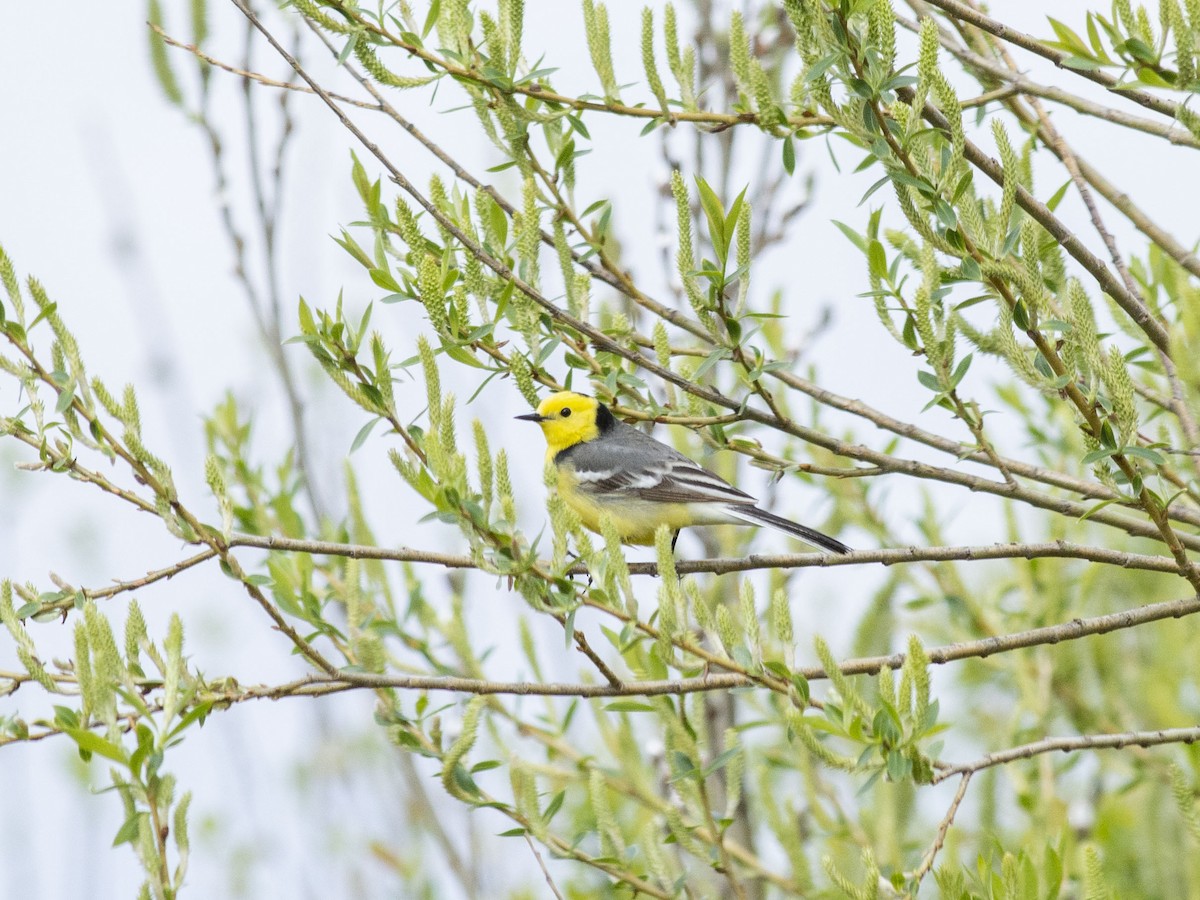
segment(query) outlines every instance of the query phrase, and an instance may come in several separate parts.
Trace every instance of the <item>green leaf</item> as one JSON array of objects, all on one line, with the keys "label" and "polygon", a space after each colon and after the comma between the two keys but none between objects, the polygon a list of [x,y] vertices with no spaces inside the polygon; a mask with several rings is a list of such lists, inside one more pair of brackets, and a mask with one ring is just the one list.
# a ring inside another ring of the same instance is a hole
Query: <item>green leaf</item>
[{"label": "green leaf", "polygon": [[697,177],[696,181],[698,186],[701,204],[707,221],[711,242],[723,265],[726,258],[728,245],[725,232],[725,210],[719,198],[703,178]]},{"label": "green leaf", "polygon": [[810,698],[810,689],[808,679],[801,673],[797,672],[792,675],[791,679],[792,687],[796,690],[801,708],[807,706]]},{"label": "green leaf", "polygon": [[704,767],[700,774],[702,778],[707,778],[727,765],[729,760],[741,752],[741,747],[737,746],[733,746],[725,750],[712,760],[708,765]]},{"label": "green leaf", "polygon": [[1078,34],[1065,24],[1051,17],[1047,17],[1050,24],[1061,44],[1071,52],[1084,57],[1090,57],[1091,53],[1089,48]]},{"label": "green leaf", "polygon": [[921,384],[928,389],[937,393],[942,392],[942,386],[940,380],[934,373],[924,370],[918,370],[917,375],[918,379]]},{"label": "green leaf", "polygon": [[1138,79],[1143,85],[1158,88],[1172,88],[1173,84],[1148,65],[1137,69]]},{"label": "green leaf", "polygon": [[112,846],[117,847],[124,843],[133,843],[137,838],[139,832],[141,819],[148,814],[141,812],[136,812],[127,819],[115,835]]},{"label": "green leaf", "polygon": [[1089,465],[1112,456],[1119,452],[1118,448],[1112,447],[1102,447],[1087,454],[1080,462],[1084,465]]},{"label": "green leaf", "polygon": [[32,331],[35,326],[44,319],[55,312],[57,308],[57,304],[52,302],[41,308],[41,309],[29,325],[28,330]]},{"label": "green leaf", "polygon": [[548,824],[553,818],[563,804],[565,797],[565,789],[558,792],[547,807],[542,816],[544,822]]},{"label": "green leaf", "polygon": [[961,381],[967,372],[971,364],[973,358],[973,354],[968,353],[958,364],[951,376],[950,387],[953,391]]},{"label": "green leaf", "polygon": [[867,242],[865,237],[861,235],[849,226],[837,220],[831,220],[834,225],[861,251],[865,254],[867,251]]},{"label": "green leaf", "polygon": [[692,377],[694,381],[698,381],[718,362],[729,357],[731,352],[728,348],[719,347],[707,356],[705,360],[697,368]]},{"label": "green leaf", "polygon": [[1093,52],[1094,58],[1098,59],[1107,64],[1112,64],[1113,61],[1108,54],[1100,37],[1096,22],[1098,17],[1093,12],[1088,12],[1086,20],[1086,25],[1089,44]]},{"label": "green leaf", "polygon": [[382,417],[377,417],[368,421],[358,432],[353,441],[349,450],[349,454],[353,454],[356,450],[360,448],[376,425],[382,420]]},{"label": "green leaf", "polygon": [[1073,182],[1069,178],[1052,196],[1047,202],[1047,207],[1050,211],[1054,211],[1060,203]]},{"label": "green leaf", "polygon": [[403,290],[401,286],[394,278],[390,271],[380,268],[373,268],[369,270],[369,275],[376,285],[392,293],[399,293]]},{"label": "green leaf", "polygon": [[1144,459],[1152,463],[1153,465],[1160,466],[1165,464],[1165,458],[1155,450],[1138,446],[1125,446],[1121,451],[1123,455]]},{"label": "green leaf", "polygon": [[432,0],[424,23],[422,29],[421,37],[424,39],[430,34],[440,15],[440,0]]},{"label": "green leaf", "polygon": [[789,176],[794,173],[796,160],[794,143],[790,135],[783,139],[782,154],[783,167]]},{"label": "green leaf", "polygon": [[1115,433],[1111,422],[1106,418],[1102,424],[1099,439],[1102,446],[1108,448],[1118,448]]},{"label": "green leaf", "polygon": [[603,708],[607,711],[622,712],[656,712],[655,707],[642,702],[631,700],[619,700],[608,704]]},{"label": "green leaf", "polygon": [[901,740],[903,733],[902,728],[896,712],[885,706],[876,711],[872,723],[872,732],[886,745],[893,745]]},{"label": "green leaf", "polygon": [[894,782],[900,782],[908,780],[911,771],[911,761],[900,750],[891,750],[887,755],[886,765],[888,778]]},{"label": "green leaf", "polygon": [[81,751],[98,754],[121,764],[127,764],[128,757],[123,748],[92,732],[78,728],[64,728],[63,732],[73,739]]},{"label": "green leaf", "polygon": [[860,206],[883,185],[891,183],[891,176],[885,175],[874,183],[863,195],[858,202],[857,206]]},{"label": "green leaf", "polygon": [[874,278],[882,280],[887,276],[887,261],[885,249],[880,241],[876,240],[871,240],[868,246],[867,256],[869,265],[870,275]]},{"label": "green leaf", "polygon": [[1023,300],[1018,300],[1013,309],[1012,318],[1015,325],[1023,331],[1029,330],[1030,323],[1027,306]]},{"label": "green leaf", "polygon": [[954,210],[945,200],[940,197],[936,197],[933,202],[933,209],[940,223],[947,229],[954,229],[957,225],[957,216]]},{"label": "green leaf", "polygon": [[[1158,57],[1152,47],[1135,37],[1127,40],[1116,48],[1119,52],[1123,51],[1128,53],[1139,62],[1148,65],[1154,65],[1158,63]],[[1139,78],[1142,73],[1139,69]]]},{"label": "green leaf", "polygon": [[337,64],[340,66],[344,64],[353,51],[360,37],[358,34],[352,34],[337,56]]},{"label": "green leaf", "polygon": [[839,58],[839,54],[835,53],[831,53],[812,64],[804,75],[804,80],[809,83],[813,82],[820,78]]},{"label": "green leaf", "polygon": [[299,301],[298,315],[300,327],[303,334],[308,335],[316,335],[317,329],[311,311],[302,296]]},{"label": "green leaf", "polygon": [[1077,519],[1079,522],[1083,522],[1099,511],[1112,504],[1118,502],[1118,500],[1114,498],[1101,501],[1092,507]]}]

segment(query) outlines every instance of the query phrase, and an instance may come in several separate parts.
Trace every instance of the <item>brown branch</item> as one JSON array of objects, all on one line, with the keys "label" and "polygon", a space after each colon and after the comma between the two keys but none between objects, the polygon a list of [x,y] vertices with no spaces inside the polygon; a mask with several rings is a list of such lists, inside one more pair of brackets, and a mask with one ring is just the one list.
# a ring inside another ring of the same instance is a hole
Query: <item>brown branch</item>
[{"label": "brown branch", "polygon": [[[840,395],[785,369],[769,373],[789,386],[811,397],[823,405],[863,418],[881,429],[943,452],[958,458],[991,466],[992,461],[985,453],[966,444],[925,430],[913,424],[897,419],[858,400]],[[1051,469],[1034,465],[1023,461],[1001,456],[998,461],[1013,475],[1068,490],[1083,497],[1100,501],[1121,499],[1121,495],[1103,485]],[[1175,505],[1171,510],[1172,518],[1195,525],[1200,525],[1200,511]]]},{"label": "brown branch", "polygon": [[[930,649],[927,654],[932,664],[940,665],[968,658],[984,659],[995,654],[1044,645],[1051,645],[1095,635],[1105,634],[1171,618],[1180,618],[1200,613],[1200,596],[1143,605],[1122,612],[1087,618],[1077,618],[1072,621],[983,639],[960,642]],[[844,675],[875,674],[883,668],[899,669],[903,664],[907,654],[898,654],[845,660],[837,666]],[[823,667],[797,669],[810,681],[827,677]]]},{"label": "brown branch", "polygon": [[[1065,166],[1087,210],[1094,228],[1108,250],[1109,256],[1127,289],[1145,306],[1145,299],[1134,280],[1113,236],[1106,226],[1092,194],[1091,187],[1084,175],[1078,157],[1051,120],[1045,109],[1035,96],[1024,100],[1032,109],[1039,129],[1046,144]],[[1188,441],[1192,444],[1200,443],[1200,427],[1190,409],[1173,362],[1168,355],[1159,350],[1159,357],[1173,392],[1169,407],[1179,422]],[[1001,58],[1011,71],[1017,71],[1016,63],[1004,45],[1000,44],[997,49]],[[1196,461],[1195,469],[1200,475],[1200,461]],[[1171,480],[1178,486],[1183,486],[1177,478]]]},{"label": "brown branch", "polygon": [[533,841],[530,837],[527,830],[524,835],[526,841],[551,891],[557,900],[564,900],[563,896],[558,889],[547,868],[542,857]]},{"label": "brown branch", "polygon": [[[82,589],[85,598],[94,600],[108,598],[122,593],[140,589],[162,580],[167,580],[184,571],[217,556],[218,552],[211,547],[199,553],[166,567],[151,571],[139,578],[128,580],[114,580],[114,586],[97,589]],[[53,605],[58,606],[64,603],[69,606],[74,602],[73,598]]]},{"label": "brown branch", "polygon": [[[1174,122],[1166,124],[1154,119],[1145,118],[1097,103],[1056,86],[1039,83],[1015,70],[1010,69],[993,60],[974,52],[956,41],[951,30],[939,26],[940,44],[968,68],[979,70],[992,78],[1002,80],[1016,90],[1016,94],[1033,96],[1068,107],[1079,113],[1162,138],[1173,144],[1200,150],[1200,140]],[[896,23],[912,33],[919,33],[920,24],[912,19],[897,14]],[[910,2],[910,6],[917,8],[919,4]]]},{"label": "brown branch", "polygon": [[[571,636],[579,652],[589,659],[612,688],[619,689],[624,688],[624,683],[598,654],[593,650],[583,634],[578,628],[573,626],[571,630]],[[554,617],[565,630],[567,629],[567,616],[562,614],[554,614]]]},{"label": "brown branch", "polygon": [[1052,62],[1058,67],[1102,86],[1117,95],[1128,99],[1144,107],[1174,119],[1179,105],[1174,102],[1162,99],[1147,91],[1127,88],[1116,88],[1119,82],[1117,78],[1103,71],[1072,67],[1063,63],[1072,55],[1047,46],[1037,39],[990,17],[959,0],[924,0],[929,4],[940,9],[951,17],[968,23],[1002,40],[1020,47]]},{"label": "brown branch", "polygon": [[944,845],[946,836],[954,820],[960,805],[964,798],[973,773],[969,771],[963,773],[956,793],[948,809],[939,826],[932,844],[923,857],[921,863],[912,875],[913,887],[911,893],[915,896],[923,879],[932,868],[938,854]]},{"label": "brown branch", "polygon": [[[331,1],[329,7],[337,10],[357,26],[381,38],[387,44],[461,82],[474,84],[485,91],[514,101],[518,98],[530,98],[560,109],[598,112],[645,120],[664,119],[663,111],[652,106],[631,106],[617,102],[590,100],[558,93],[539,82],[499,84],[493,77],[469,67],[459,65],[436,55],[424,47],[406,41],[399,35],[359,15],[352,9]],[[679,109],[668,114],[672,120],[710,126],[718,132],[742,124],[757,125],[760,120],[755,112],[727,113]],[[831,117],[820,115],[801,115],[787,118],[786,127],[797,129],[832,126],[836,124]],[[239,9],[246,10],[241,0],[231,0]]]},{"label": "brown branch", "polygon": [[[917,547],[854,551],[836,556],[816,553],[767,555],[753,554],[742,557],[678,561],[675,565],[678,574],[722,574],[768,569],[820,568],[870,564],[899,565],[925,562],[1055,558],[1075,559],[1134,570],[1177,574],[1177,563],[1167,557],[1132,553],[1055,541],[1036,544],[1001,544],[977,546]],[[228,543],[230,549],[241,547],[359,559],[423,563],[453,569],[478,568],[471,556],[441,553],[410,548],[395,548],[287,538],[233,535]],[[111,588],[83,589],[87,598],[102,599],[168,579],[217,555],[213,548],[171,565],[148,573],[141,578],[117,582]],[[631,575],[658,576],[657,562],[627,563]],[[67,598],[43,607],[41,611],[70,608],[75,600]],[[577,565],[566,571],[570,575],[587,575],[587,566]]]},{"label": "brown branch", "polygon": [[1191,744],[1200,741],[1200,726],[1195,726],[1154,731],[1098,734],[1069,737],[1048,738],[989,754],[972,762],[953,765],[943,769],[934,776],[933,784],[956,775],[966,775],[992,767],[1052,752],[1075,752],[1084,750],[1117,749],[1129,746],[1148,747],[1176,743]]},{"label": "brown branch", "polygon": [[[890,565],[935,561],[975,561],[1016,558],[1028,559],[1045,558],[1077,559],[1136,570],[1178,573],[1178,564],[1168,557],[1125,552],[1058,541],[1026,544],[1016,543],[970,546],[916,547],[861,550],[837,556],[815,553],[765,555],[757,554],[741,557],[678,561],[675,565],[679,574],[723,574],[761,569],[780,569],[842,566],[875,563]],[[229,541],[230,548],[243,547],[354,558],[424,563],[456,569],[478,568],[470,556],[406,548],[391,548],[270,536],[266,537],[236,534]],[[630,574],[658,576],[657,562],[628,563]],[[587,566],[577,565],[568,570],[569,575],[588,575]]]},{"label": "brown branch", "polygon": [[28,471],[39,470],[51,470],[60,465],[80,480],[94,485],[103,491],[124,500],[139,510],[158,517],[158,512],[154,504],[137,494],[116,485],[100,473],[82,466],[75,459],[56,454],[48,442],[43,443],[35,434],[26,430],[17,420],[0,417],[0,434],[6,434],[18,440],[42,454],[49,460],[36,463],[19,463],[20,468]]},{"label": "brown branch", "polygon": [[[1015,202],[1050,234],[1068,254],[1093,276],[1099,286],[1122,308],[1147,336],[1157,349],[1169,355],[1171,351],[1169,336],[1165,327],[1127,287],[1111,272],[1105,263],[1093,254],[1070,228],[1054,215],[1047,206],[1031,195],[1026,188],[1018,184],[1015,190]],[[989,156],[970,140],[965,140],[963,154],[968,161],[1000,187],[1004,184],[1004,172],[999,162]],[[950,126],[944,114],[927,102],[920,113],[931,125],[949,134]],[[911,88],[899,88],[896,94],[910,104],[916,95]],[[938,0],[943,4],[952,0]]]},{"label": "brown branch", "polygon": [[[650,682],[626,682],[619,688],[609,685],[583,685],[491,682],[474,679],[450,679],[421,676],[393,676],[340,672],[335,680],[313,675],[307,680],[315,684],[344,684],[337,690],[346,690],[351,686],[412,688],[432,690],[454,690],[474,693],[597,697],[614,696],[647,696],[698,692],[706,690],[763,685],[787,694],[789,685],[776,679],[734,672],[678,681]],[[983,659],[996,654],[1105,634],[1171,618],[1180,618],[1200,613],[1200,596],[1139,606],[1130,610],[981,639],[959,642],[927,649],[930,664],[940,665],[971,658]],[[847,659],[838,664],[838,670],[844,675],[875,674],[884,668],[901,669],[906,658],[905,652],[890,655]],[[795,671],[810,681],[828,679],[828,672],[822,667],[799,667]],[[632,621],[625,613],[610,608],[595,606],[623,622]],[[656,638],[659,632],[643,623],[636,623],[639,631]],[[721,659],[709,656],[709,661],[721,666]]]},{"label": "brown branch", "polygon": [[[307,86],[276,80],[261,74],[226,63],[207,54],[193,44],[186,43],[171,36],[160,27],[152,22],[147,22],[148,27],[169,45],[187,51],[209,65],[245,79],[269,87],[306,94],[315,94],[313,90]],[[330,93],[334,98],[343,103],[375,111],[381,111],[380,106],[340,94]]]}]

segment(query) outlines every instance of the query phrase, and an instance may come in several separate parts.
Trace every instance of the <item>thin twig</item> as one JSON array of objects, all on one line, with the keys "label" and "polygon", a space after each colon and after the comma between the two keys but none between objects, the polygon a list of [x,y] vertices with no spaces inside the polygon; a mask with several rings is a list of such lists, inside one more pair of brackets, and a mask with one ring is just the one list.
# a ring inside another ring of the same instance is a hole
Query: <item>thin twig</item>
[{"label": "thin twig", "polygon": [[[813,553],[768,555],[756,554],[741,557],[678,561],[675,565],[679,574],[723,574],[761,569],[821,568],[874,563],[889,565],[935,561],[977,561],[1016,558],[1072,558],[1137,570],[1178,573],[1178,565],[1169,557],[1132,553],[1059,541],[1039,543],[1015,543],[969,546],[912,547],[863,550],[837,555]],[[279,537],[236,534],[230,538],[230,547],[247,547],[363,559],[374,559],[434,564],[449,568],[476,568],[478,563],[469,556],[406,548],[391,548]],[[630,574],[659,576],[657,562],[628,563]],[[588,575],[587,566],[577,565],[566,572],[571,575]]]},{"label": "thin twig", "polygon": [[[1176,574],[1179,566],[1169,557],[1133,553],[1058,541],[1027,544],[1014,543],[974,546],[912,547],[854,551],[840,555],[813,553],[765,555],[760,553],[739,557],[676,561],[675,567],[678,574],[726,574],[745,571],[840,567],[852,565],[881,564],[887,566],[930,562],[1052,558],[1075,559],[1133,570]],[[227,543],[230,549],[241,547],[349,558],[429,564],[451,569],[477,569],[480,565],[473,557],[404,547],[398,548],[277,537],[234,534]],[[116,581],[112,587],[82,589],[86,597],[100,600],[171,578],[218,555],[212,548],[135,579]],[[627,563],[631,575],[658,577],[657,562]],[[67,598],[45,606],[38,612],[71,607],[75,600]],[[579,563],[565,572],[573,576],[589,574],[587,567]]]},{"label": "thin twig", "polygon": [[967,789],[973,773],[969,771],[963,773],[957,790],[951,804],[941,822],[935,836],[934,841],[923,857],[921,863],[912,875],[913,884],[912,895],[916,894],[923,879],[932,868],[938,854],[944,845],[947,834],[953,822],[959,807],[966,794]]},{"label": "thin twig", "polygon": [[530,837],[528,831],[525,831],[524,837],[540,868],[547,883],[557,900],[564,900],[563,896],[555,884],[547,868],[541,855],[536,846]]},{"label": "thin twig", "polygon": [[1200,741],[1200,726],[1151,731],[1085,735],[1073,737],[1048,738],[989,754],[972,762],[953,765],[944,768],[933,777],[933,784],[956,775],[974,773],[988,768],[1053,752],[1075,752],[1085,750],[1118,749],[1130,746],[1148,747],[1174,743],[1192,744]]},{"label": "thin twig", "polygon": [[[151,22],[147,22],[148,27],[168,45],[185,50],[206,63],[229,73],[265,86],[298,93],[315,94],[311,88],[291,82],[280,81],[250,70],[240,68],[215,58],[199,49],[196,45],[184,42],[171,36],[159,26]],[[374,111],[381,111],[380,104],[370,103],[351,97],[331,92],[330,96],[345,104]]]}]

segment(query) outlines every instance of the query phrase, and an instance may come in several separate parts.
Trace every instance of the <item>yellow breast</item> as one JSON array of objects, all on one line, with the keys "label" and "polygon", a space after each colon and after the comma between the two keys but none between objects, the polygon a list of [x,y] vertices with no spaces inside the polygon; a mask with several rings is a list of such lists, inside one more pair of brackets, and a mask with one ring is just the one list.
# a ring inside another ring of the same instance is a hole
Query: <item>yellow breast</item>
[{"label": "yellow breast", "polygon": [[657,529],[663,524],[673,531],[695,523],[695,517],[687,504],[657,502],[615,497],[607,503],[602,497],[580,491],[575,473],[568,465],[558,468],[558,491],[565,503],[578,514],[584,526],[593,532],[601,533],[601,518],[607,514],[625,544],[653,545]]}]

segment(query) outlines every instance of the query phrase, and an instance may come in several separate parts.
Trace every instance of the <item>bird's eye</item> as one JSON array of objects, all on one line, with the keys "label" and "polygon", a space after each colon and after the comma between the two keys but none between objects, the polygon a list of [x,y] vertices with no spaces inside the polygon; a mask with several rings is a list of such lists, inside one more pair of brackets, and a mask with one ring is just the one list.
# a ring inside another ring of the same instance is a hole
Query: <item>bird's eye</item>
[{"label": "bird's eye", "polygon": [[571,414],[571,408],[563,408],[560,413],[562,417],[569,417]]}]

